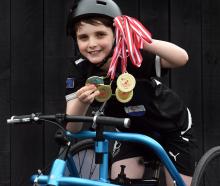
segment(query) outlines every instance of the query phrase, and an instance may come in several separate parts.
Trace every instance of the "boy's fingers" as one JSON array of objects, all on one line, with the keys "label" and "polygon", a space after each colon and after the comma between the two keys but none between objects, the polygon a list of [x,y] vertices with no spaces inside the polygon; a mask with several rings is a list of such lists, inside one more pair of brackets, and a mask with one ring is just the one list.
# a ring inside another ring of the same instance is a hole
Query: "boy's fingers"
[{"label": "boy's fingers", "polygon": [[89,84],[91,85],[87,85],[78,90],[76,94],[77,94],[77,97],[79,97],[84,94],[88,94],[88,92],[95,91],[97,89],[95,85]]},{"label": "boy's fingers", "polygon": [[77,96],[80,101],[84,103],[91,103],[93,102],[95,97],[99,95],[101,93],[96,89],[98,88],[94,85],[91,86],[87,85],[86,86],[77,91]]}]

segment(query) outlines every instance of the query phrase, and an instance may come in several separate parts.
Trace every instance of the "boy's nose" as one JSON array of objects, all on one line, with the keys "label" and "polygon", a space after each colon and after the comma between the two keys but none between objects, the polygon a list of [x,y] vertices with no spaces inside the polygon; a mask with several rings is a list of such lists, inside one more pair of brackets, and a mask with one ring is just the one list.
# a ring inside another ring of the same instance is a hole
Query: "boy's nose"
[{"label": "boy's nose", "polygon": [[95,38],[90,38],[89,41],[89,47],[93,47],[92,48],[96,46],[97,46],[97,42]]}]

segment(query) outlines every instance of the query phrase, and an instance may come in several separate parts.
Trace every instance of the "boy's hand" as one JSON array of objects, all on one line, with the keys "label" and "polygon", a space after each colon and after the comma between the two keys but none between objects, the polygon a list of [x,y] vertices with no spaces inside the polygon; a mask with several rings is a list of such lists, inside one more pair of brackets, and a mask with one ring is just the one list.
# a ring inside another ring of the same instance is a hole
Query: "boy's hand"
[{"label": "boy's hand", "polygon": [[97,88],[94,84],[86,84],[85,86],[80,89],[76,92],[77,97],[82,103],[87,104],[91,104],[94,100],[95,97],[100,94],[100,93]]}]

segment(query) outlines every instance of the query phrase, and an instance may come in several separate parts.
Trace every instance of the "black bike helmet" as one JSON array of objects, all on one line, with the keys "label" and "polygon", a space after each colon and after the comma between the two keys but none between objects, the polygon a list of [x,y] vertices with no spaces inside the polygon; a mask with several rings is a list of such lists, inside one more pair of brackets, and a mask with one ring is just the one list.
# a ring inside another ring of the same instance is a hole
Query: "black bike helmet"
[{"label": "black bike helmet", "polygon": [[78,0],[70,11],[67,24],[67,34],[70,35],[74,36],[73,33],[73,27],[74,23],[83,18],[90,17],[101,16],[111,18],[112,20],[116,17],[121,15],[121,11],[117,4],[112,0]]}]

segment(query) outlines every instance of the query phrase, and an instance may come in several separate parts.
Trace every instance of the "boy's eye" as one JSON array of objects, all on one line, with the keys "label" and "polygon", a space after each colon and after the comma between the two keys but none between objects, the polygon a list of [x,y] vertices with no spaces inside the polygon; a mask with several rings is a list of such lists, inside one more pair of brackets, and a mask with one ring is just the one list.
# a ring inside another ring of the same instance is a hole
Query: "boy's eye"
[{"label": "boy's eye", "polygon": [[100,38],[105,36],[107,34],[103,32],[99,32],[96,34],[98,38],[99,36]]},{"label": "boy's eye", "polygon": [[89,37],[86,35],[80,35],[76,37],[80,40],[85,40]]}]

